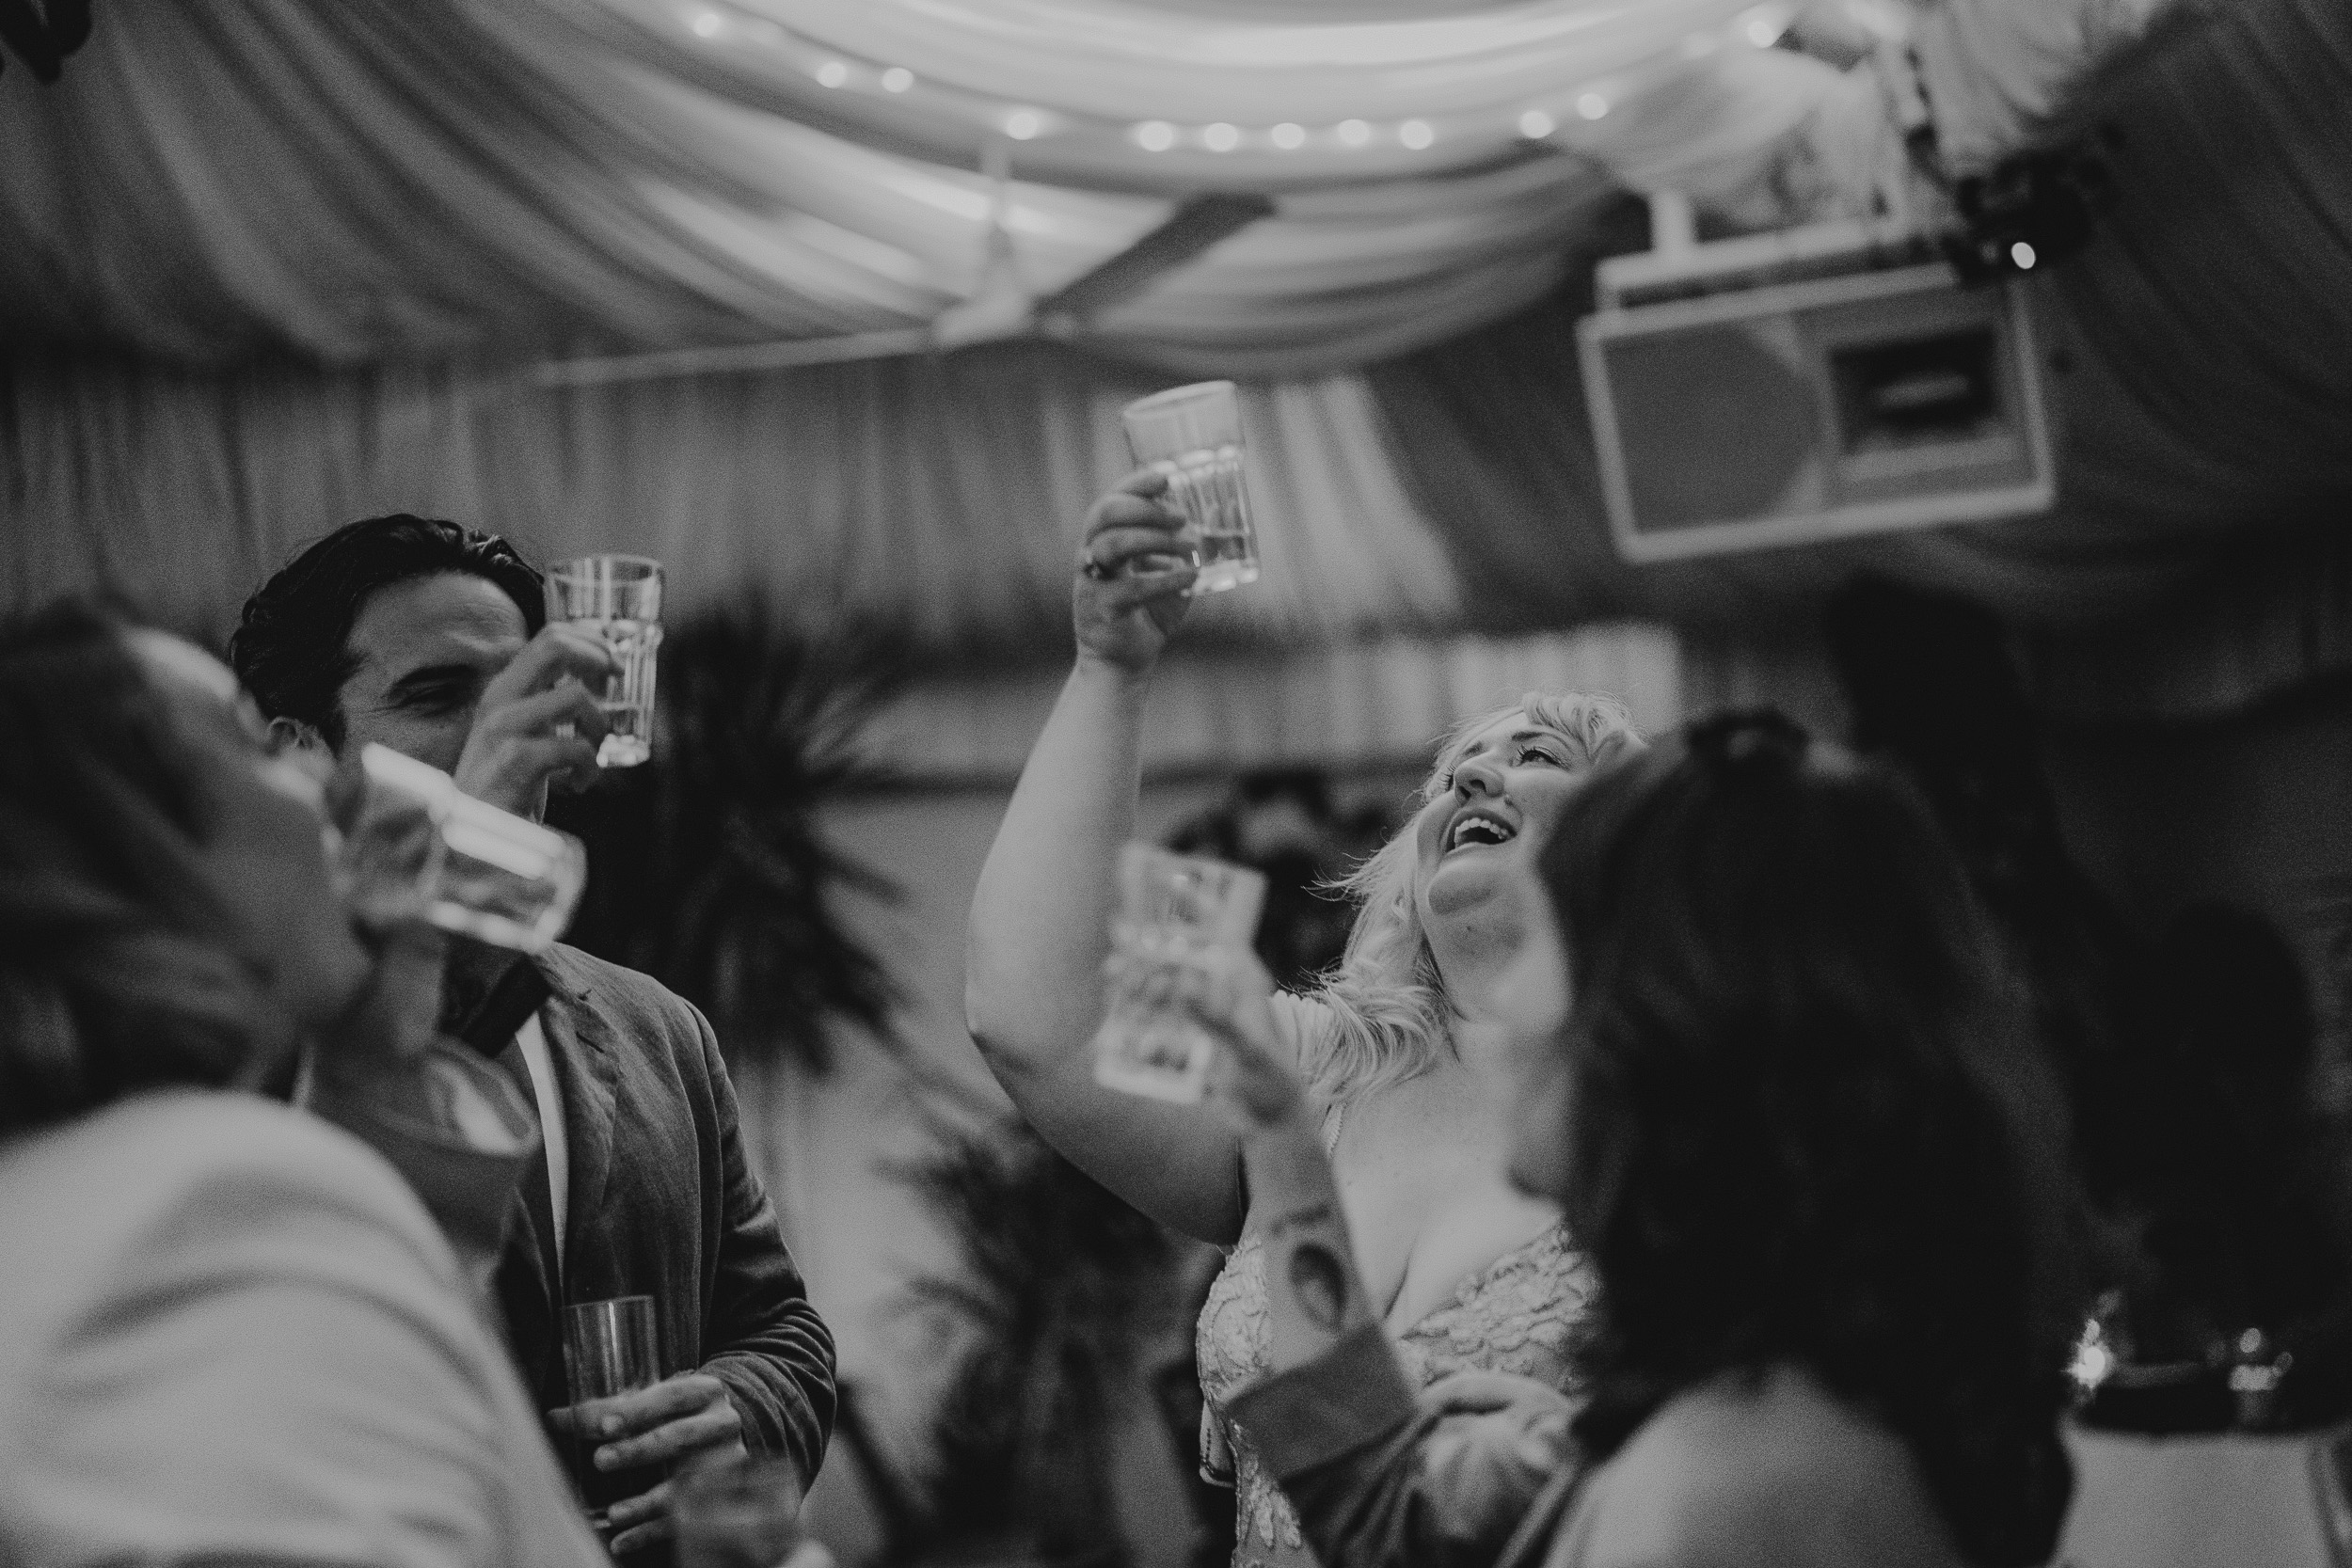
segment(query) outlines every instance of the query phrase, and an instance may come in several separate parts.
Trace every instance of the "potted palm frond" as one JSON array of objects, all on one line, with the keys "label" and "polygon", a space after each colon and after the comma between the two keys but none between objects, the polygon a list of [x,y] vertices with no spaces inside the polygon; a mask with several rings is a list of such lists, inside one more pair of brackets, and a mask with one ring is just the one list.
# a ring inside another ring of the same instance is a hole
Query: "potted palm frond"
[{"label": "potted palm frond", "polygon": [[893,1168],[944,1228],[952,1248],[948,1266],[912,1280],[901,1306],[921,1320],[949,1357],[946,1385],[931,1422],[929,1470],[918,1485],[920,1516],[889,1554],[895,1562],[1028,1564],[1119,1568],[1130,1560],[1118,1522],[1111,1461],[1115,1428],[1143,1397],[1142,1370],[1184,1333],[1183,1250],[1170,1234],[1086,1177],[1014,1118],[975,1119],[933,1111],[930,1150]]},{"label": "potted palm frond", "polygon": [[588,843],[591,875],[569,940],[587,950],[652,975],[706,1011],[731,1060],[827,1070],[835,1026],[848,1022],[888,1046],[895,989],[884,965],[838,917],[837,895],[848,891],[892,898],[889,881],[828,842],[818,824],[818,808],[868,780],[856,738],[897,683],[897,667],[875,639],[848,636],[816,642],[791,634],[755,604],[691,620],[673,630],[660,657],[657,752],[653,766],[607,775],[590,793],[556,801],[551,819]]}]

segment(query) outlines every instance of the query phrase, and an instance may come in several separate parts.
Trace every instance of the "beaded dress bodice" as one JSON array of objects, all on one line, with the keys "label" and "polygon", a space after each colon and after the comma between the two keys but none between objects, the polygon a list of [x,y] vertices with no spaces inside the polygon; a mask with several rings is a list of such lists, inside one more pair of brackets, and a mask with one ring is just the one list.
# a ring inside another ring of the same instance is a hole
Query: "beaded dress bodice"
[{"label": "beaded dress bodice", "polygon": [[[1529,1376],[1568,1391],[1569,1345],[1590,1291],[1585,1270],[1557,1226],[1464,1279],[1452,1297],[1394,1341],[1405,1370],[1419,1388],[1463,1370],[1498,1370]],[[1196,1349],[1207,1405],[1202,1429],[1203,1469],[1213,1475],[1230,1474],[1237,1494],[1235,1568],[1313,1568],[1315,1560],[1303,1542],[1296,1515],[1272,1478],[1263,1470],[1247,1433],[1222,1417],[1223,1402],[1270,1371],[1270,1322],[1262,1243],[1255,1232],[1245,1233],[1214,1283],[1198,1325]]]}]

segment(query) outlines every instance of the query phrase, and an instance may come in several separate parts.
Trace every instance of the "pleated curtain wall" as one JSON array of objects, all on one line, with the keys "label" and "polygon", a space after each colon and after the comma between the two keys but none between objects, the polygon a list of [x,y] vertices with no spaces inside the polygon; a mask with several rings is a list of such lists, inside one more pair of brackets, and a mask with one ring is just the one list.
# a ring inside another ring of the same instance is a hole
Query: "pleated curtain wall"
[{"label": "pleated curtain wall", "polygon": [[[2061,502],[2047,517],[1670,568],[1628,568],[1608,546],[1570,341],[1593,255],[1644,243],[1638,211],[1612,190],[1694,146],[1677,177],[1733,188],[1708,114],[1764,138],[1744,167],[1770,177],[1794,126],[1849,107],[1851,83],[1785,51],[1713,51],[1612,108],[1592,143],[1415,167],[1391,145],[1357,182],[1283,193],[1268,228],[1232,239],[1106,325],[1089,353],[1035,342],[803,370],[557,389],[530,373],[549,352],[727,341],[905,324],[968,287],[990,208],[985,181],[931,161],[918,123],[865,146],[846,109],[792,121],[755,49],[697,55],[690,23],[632,0],[547,5],[166,6],[121,0],[55,89],[0,75],[0,604],[103,585],[216,635],[249,585],[310,536],[358,515],[424,510],[510,531],[542,554],[632,547],[672,562],[686,606],[751,594],[807,629],[878,628],[940,670],[1049,665],[1062,651],[1073,531],[1089,498],[1124,467],[1114,413],[1121,399],[1200,369],[1291,367],[1247,390],[1269,573],[1258,587],[1202,607],[1200,648],[1316,649],[1662,620],[1735,645],[1804,619],[1820,592],[1863,567],[1981,597],[2010,617],[2053,707],[2085,717],[2221,713],[2352,658],[2352,563],[2342,542],[2352,467],[2352,12],[2335,0],[2178,1],[2089,78],[2042,69],[2032,90],[1969,79],[1963,23],[2026,15],[2005,0],[1938,6],[1942,89],[2009,134],[2090,146],[2112,176],[2092,242],[2035,283],[2064,428]],[[1166,214],[1166,195],[1016,181],[1012,230],[1041,286],[1098,260]],[[1279,163],[1254,142],[1232,166],[1246,184]],[[1675,26],[1721,25],[1735,9],[1686,5]],[[792,7],[726,7],[729,26]]]},{"label": "pleated curtain wall", "polygon": [[[1067,648],[1068,582],[1085,506],[1128,467],[1116,410],[1154,383],[1049,347],[1017,347],[779,373],[548,390],[495,371],[246,372],[207,376],[83,356],[16,360],[0,372],[0,428],[8,451],[11,527],[0,540],[0,578],[17,605],[96,582],[110,583],[195,630],[218,632],[254,582],[310,538],[354,516],[397,509],[456,517],[508,533],[541,558],[623,548],[667,562],[682,613],[725,599],[757,599],[809,634],[858,628],[889,634],[932,666],[1045,659]],[[1202,634],[1221,641],[1295,646],[1455,630],[1472,619],[1442,546],[1406,499],[1360,378],[1250,387],[1253,494],[1266,519],[1264,581],[1201,606]]]}]

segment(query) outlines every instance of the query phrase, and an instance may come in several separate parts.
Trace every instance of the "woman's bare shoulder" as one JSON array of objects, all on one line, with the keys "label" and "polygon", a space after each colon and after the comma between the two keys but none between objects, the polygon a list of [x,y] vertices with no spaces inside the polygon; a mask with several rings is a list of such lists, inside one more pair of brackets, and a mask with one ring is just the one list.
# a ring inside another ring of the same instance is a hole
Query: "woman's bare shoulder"
[{"label": "woman's bare shoulder", "polygon": [[1782,1368],[1755,1380],[1725,1379],[1684,1394],[1662,1407],[1594,1478],[1584,1568],[1635,1563],[1704,1565],[1790,1560],[1824,1568],[1899,1562],[1928,1568],[1960,1568],[1960,1558],[1905,1446],[1895,1434],[1832,1398],[1802,1371]]}]

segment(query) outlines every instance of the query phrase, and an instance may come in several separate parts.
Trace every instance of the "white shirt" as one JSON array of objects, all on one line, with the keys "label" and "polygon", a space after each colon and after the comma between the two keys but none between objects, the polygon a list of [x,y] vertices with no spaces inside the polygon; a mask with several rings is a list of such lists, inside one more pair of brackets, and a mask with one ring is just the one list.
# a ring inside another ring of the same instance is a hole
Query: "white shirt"
[{"label": "white shirt", "polygon": [[552,1058],[536,1011],[519,1027],[516,1038],[530,1072],[542,1134],[555,1230],[553,1241],[559,1265],[564,1261],[564,1235],[567,1225],[568,1180],[568,1147],[562,1101]]}]

